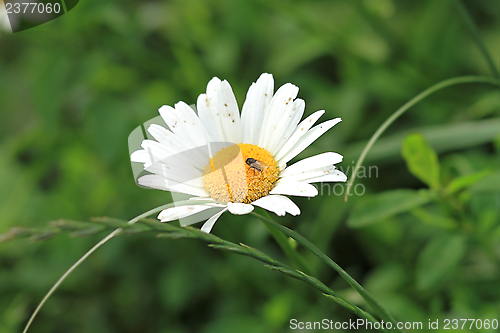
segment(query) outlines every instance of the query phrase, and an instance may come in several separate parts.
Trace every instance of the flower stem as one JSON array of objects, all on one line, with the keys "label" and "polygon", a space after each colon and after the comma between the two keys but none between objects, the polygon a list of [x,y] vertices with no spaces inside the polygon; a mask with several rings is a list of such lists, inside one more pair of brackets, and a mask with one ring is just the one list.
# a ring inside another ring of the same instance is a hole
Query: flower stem
[{"label": "flower stem", "polygon": [[442,89],[453,85],[467,83],[488,83],[494,85],[500,86],[500,80],[492,78],[479,76],[464,76],[460,77],[457,77],[445,80],[438,83],[425,90],[406,103],[390,116],[377,130],[372,136],[362,152],[354,168],[347,187],[345,201],[347,201],[348,195],[356,177],[357,172],[364,160],[368,152],[381,135],[396,119],[413,106],[428,96]]},{"label": "flower stem", "polygon": [[[313,274],[312,269],[305,259],[298,253],[296,249],[292,247],[289,241],[289,238],[281,232],[275,228],[266,223],[264,224],[270,233],[274,238],[285,254],[295,267],[296,268],[304,272],[309,274]],[[271,219],[267,211],[262,210],[265,217]]]},{"label": "flower stem", "polygon": [[[111,235],[133,234],[154,232],[158,238],[178,239],[182,238],[191,239],[197,239],[206,242],[212,248],[250,257],[263,262],[265,267],[282,273],[288,276],[304,282],[315,288],[321,292],[331,300],[362,318],[374,323],[378,322],[372,315],[343,298],[323,283],[314,277],[280,262],[272,258],[261,251],[241,243],[237,244],[220,238],[212,234],[206,233],[199,229],[187,226],[181,227],[167,223],[161,223],[156,219],[144,218],[134,224],[129,221],[107,217],[95,217],[89,222],[66,220],[60,220],[51,222],[49,226],[45,228],[31,228],[15,229],[6,234],[8,239],[21,236],[19,237],[37,236],[32,239],[41,240],[48,239],[42,236],[49,234],[52,236],[66,232],[72,232],[73,235],[86,236],[105,229],[110,229],[116,232],[104,239],[101,243],[112,237]],[[277,232],[285,238],[287,237],[279,231],[273,228]],[[123,230],[117,233],[116,230]]]},{"label": "flower stem", "polygon": [[[42,300],[38,305],[32,314],[25,327],[22,333],[26,333],[30,327],[33,321],[43,306],[46,302],[69,275],[84,261],[93,253],[112,238],[122,232],[123,228],[117,228],[112,232],[105,237],[88,251],[66,271],[52,287],[47,293]],[[127,222],[129,224],[133,224],[144,218],[168,208],[175,206],[180,206],[193,204],[200,203],[200,201],[192,200],[185,200],[160,206],[152,209],[146,212],[141,214]]]},{"label": "flower stem", "polygon": [[395,320],[366,290],[334,261],[321,251],[307,239],[296,232],[272,220],[262,216],[252,211],[252,214],[260,219],[264,222],[279,230],[288,236],[296,240],[300,244],[312,252],[340,274],[342,278],[348,282],[363,298],[374,310],[382,320],[389,321],[393,324],[393,327],[397,327],[397,323]]},{"label": "flower stem", "polygon": [[[290,267],[270,257],[262,252],[244,244],[237,245],[237,244],[221,239],[214,235],[202,233],[200,238],[210,243],[209,246],[216,249],[227,250],[242,255],[249,256],[262,262],[266,263],[265,267],[277,271],[294,278],[302,281],[308,284],[322,292],[327,297],[343,307],[351,311],[360,317],[374,323],[378,321],[370,314],[336,294],[333,290],[317,279],[299,270]],[[200,234],[200,232],[196,229],[192,229],[191,232]]]}]

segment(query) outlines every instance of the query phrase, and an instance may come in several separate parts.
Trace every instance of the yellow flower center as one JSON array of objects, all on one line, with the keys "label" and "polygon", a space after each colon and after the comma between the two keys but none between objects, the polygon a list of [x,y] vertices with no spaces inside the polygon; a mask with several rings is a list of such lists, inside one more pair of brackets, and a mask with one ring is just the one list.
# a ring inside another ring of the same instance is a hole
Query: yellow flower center
[{"label": "yellow flower center", "polygon": [[232,145],[222,149],[216,153],[204,170],[203,180],[204,188],[210,195],[214,199],[221,202],[250,203],[260,198],[269,194],[278,178],[279,170],[277,163],[268,151],[255,145],[241,143],[236,145]]}]

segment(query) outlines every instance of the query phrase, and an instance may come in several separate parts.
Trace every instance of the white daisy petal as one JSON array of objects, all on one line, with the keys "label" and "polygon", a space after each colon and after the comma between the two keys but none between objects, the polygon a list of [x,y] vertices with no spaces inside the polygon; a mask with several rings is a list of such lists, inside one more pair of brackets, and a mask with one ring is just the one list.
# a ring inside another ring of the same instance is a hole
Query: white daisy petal
[{"label": "white daisy petal", "polygon": [[286,108],[292,104],[298,93],[299,88],[291,83],[286,83],[277,90],[270,103],[265,113],[261,131],[258,146],[267,149],[269,152],[273,136],[279,124],[282,120],[282,117]]},{"label": "white daisy petal", "polygon": [[196,197],[192,197],[187,200],[193,200],[208,201],[215,202],[214,199],[212,199],[207,193],[207,196]]},{"label": "white daisy petal", "polygon": [[181,136],[178,136],[169,130],[159,125],[155,124],[151,124],[148,129],[148,131],[157,141],[166,146],[171,148],[175,153],[181,152],[191,148],[189,144],[183,140]]},{"label": "white daisy petal", "polygon": [[252,202],[252,204],[273,212],[280,216],[284,216],[286,212],[290,214],[295,216],[300,214],[300,209],[292,200],[287,197],[279,195],[269,195]]},{"label": "white daisy petal", "polygon": [[169,180],[157,175],[146,175],[138,178],[138,184],[146,187],[168,191],[174,192],[183,193],[196,196],[208,196],[208,193],[202,188],[195,187],[185,184]]},{"label": "white daisy petal", "polygon": [[157,218],[162,222],[168,222],[181,219],[195,214],[208,209],[216,207],[220,207],[221,205],[217,206],[213,205],[204,204],[202,205],[190,205],[174,207],[166,209],[160,212]]},{"label": "white daisy petal", "polygon": [[342,162],[343,156],[337,153],[331,152],[327,152],[322,154],[316,155],[299,161],[288,167],[282,172],[281,171],[280,177],[284,177],[306,172],[312,170],[318,169],[326,166],[330,166]]},{"label": "white daisy petal", "polygon": [[243,203],[236,203],[228,202],[228,208],[229,212],[235,215],[243,215],[248,214],[253,211],[254,207],[252,205]]},{"label": "white daisy petal", "polygon": [[141,145],[144,150],[148,152],[151,163],[157,163],[159,162],[164,163],[168,163],[168,160],[173,159],[177,160],[185,164],[185,165],[189,165],[198,169],[202,169],[206,163],[209,161],[207,157],[203,162],[202,158],[192,153],[193,149],[190,149],[183,152],[179,152],[174,150],[173,148],[152,140],[143,140]]},{"label": "white daisy petal", "polygon": [[206,233],[210,233],[210,232],[218,218],[228,209],[226,208],[225,208],[211,217],[211,218],[204,223],[201,229],[201,231],[205,232]]},{"label": "white daisy petal", "polygon": [[325,112],[324,110],[319,110],[321,111],[317,111],[308,117],[299,124],[285,144],[274,157],[278,161],[296,144],[301,137],[307,133],[307,132],[314,124]]},{"label": "white daisy petal", "polygon": [[220,88],[221,82],[222,82],[218,77],[214,77],[208,82],[206,92],[207,96],[212,99],[216,98],[218,92]]},{"label": "white daisy petal", "polygon": [[141,147],[148,153],[151,160],[150,163],[154,163],[165,159],[180,152],[175,150],[171,147],[163,145],[156,141],[150,140],[142,140]]},{"label": "white daisy petal", "polygon": [[167,172],[175,170],[178,170],[188,174],[190,178],[194,177],[194,178],[202,176],[202,172],[197,168],[188,162],[192,162],[192,160],[189,160],[187,156],[183,156],[183,154],[176,154],[159,160],[148,166],[144,169],[152,169],[147,171],[159,174],[159,173],[151,170],[158,169],[160,171]]},{"label": "white daisy petal", "polygon": [[193,148],[191,144],[186,143],[178,136],[161,126],[153,124],[148,128],[148,132],[159,142],[168,149],[169,156],[178,161],[180,156],[184,157],[181,159],[201,170],[203,169],[209,159],[208,149],[206,144],[199,147]]},{"label": "white daisy petal", "polygon": [[189,148],[193,148],[206,145],[207,141],[205,137],[206,133],[200,120],[197,116],[193,109],[183,102],[178,102],[174,108],[167,105],[162,106],[159,110],[160,115],[175,135],[184,140],[189,146]]},{"label": "white daisy petal", "polygon": [[[192,167],[180,163],[176,166],[172,164],[155,163],[144,169],[149,172],[162,177],[168,180],[171,180],[180,183],[184,183],[194,187],[203,188],[202,176],[203,174],[198,170]],[[175,162],[174,159],[168,159],[167,162]]]},{"label": "white daisy petal", "polygon": [[307,179],[303,181],[309,183],[322,182],[346,182],[347,180],[347,176],[339,170],[336,170],[332,172],[327,174],[312,178]]},{"label": "white daisy petal", "polygon": [[272,200],[272,196],[265,196],[251,203],[254,205],[262,208],[275,213],[275,214],[279,216],[283,216],[286,215],[286,211],[284,206],[275,200]]},{"label": "white daisy petal", "polygon": [[183,121],[180,116],[180,112],[173,107],[166,105],[164,105],[158,109],[159,112],[162,118],[172,132],[177,136],[183,138],[184,142],[188,144],[190,149],[196,146],[190,137],[191,133],[186,130],[183,125]]},{"label": "white daisy petal", "polygon": [[280,182],[303,182],[308,183],[317,182],[316,178],[322,178],[326,176],[330,176],[324,179],[337,179],[332,181],[343,181],[344,176],[343,173],[338,170],[333,166],[328,166],[304,172],[281,178]]},{"label": "white daisy petal", "polygon": [[237,143],[241,142],[242,131],[239,110],[234,94],[231,87],[225,79],[221,83],[217,98],[217,110],[224,132],[226,142]]},{"label": "white daisy petal", "polygon": [[296,196],[313,197],[319,194],[317,190],[314,186],[304,182],[284,182],[280,180],[275,187],[269,194],[274,194],[291,195]]},{"label": "white daisy petal", "polygon": [[305,102],[301,99],[297,99],[292,103],[290,103],[281,115],[281,119],[278,124],[272,136],[271,142],[269,148],[270,153],[274,155],[282,148],[296,128],[298,124],[302,117],[305,107]]},{"label": "white daisy petal", "polygon": [[274,89],[274,83],[273,76],[267,73],[263,73],[256,82],[252,84],[248,91],[245,101],[242,108],[241,118],[243,130],[242,137],[242,143],[258,144],[265,112],[272,98]]},{"label": "white daisy petal", "polygon": [[340,117],[325,122],[318,125],[313,128],[300,138],[296,144],[278,161],[281,163],[286,163],[296,156],[306,148],[313,142],[332,127],[341,121]]},{"label": "white daisy petal", "polygon": [[134,162],[138,162],[143,163],[147,165],[151,165],[153,163],[151,155],[145,150],[137,150],[131,154],[131,161]]},{"label": "white daisy petal", "polygon": [[179,102],[175,104],[175,108],[177,112],[180,123],[183,128],[188,135],[190,140],[194,142],[195,146],[202,146],[207,144],[207,140],[205,130],[199,118],[191,107],[184,102]]},{"label": "white daisy petal", "polygon": [[222,142],[226,141],[224,135],[224,131],[218,115],[217,104],[217,93],[220,89],[221,81],[219,78],[215,77],[207,84],[207,93],[199,95],[197,102],[197,108],[199,117],[207,132],[210,138],[214,142]]}]

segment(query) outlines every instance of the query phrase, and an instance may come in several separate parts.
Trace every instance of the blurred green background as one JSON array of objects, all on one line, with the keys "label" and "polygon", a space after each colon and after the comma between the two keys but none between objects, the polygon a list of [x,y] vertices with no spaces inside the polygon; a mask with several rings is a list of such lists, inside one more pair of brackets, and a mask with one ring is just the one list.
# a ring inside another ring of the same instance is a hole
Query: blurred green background
[{"label": "blurred green background", "polygon": [[[302,158],[326,151],[337,151],[345,156],[342,168],[350,174],[364,144],[387,117],[412,97],[441,80],[460,75],[492,75],[454,1],[338,0],[330,1],[240,0],[114,1],[83,0],[69,13],[48,23],[13,35],[0,30],[0,234],[15,226],[40,226],[59,218],[83,220],[102,215],[128,219],[171,200],[169,193],[139,188],[133,181],[126,137],[136,127],[157,115],[157,108],[182,100],[192,105],[214,75],[230,81],[241,108],[248,87],[263,71],[274,74],[276,88],[288,81],[300,86],[299,96],[306,101],[306,116],[319,109],[327,110],[323,120],[341,116],[343,120],[298,157]],[[398,320],[427,322],[431,319],[475,318],[500,320],[500,90],[484,84],[465,84],[440,91],[417,105],[390,127],[368,156],[364,166],[377,167],[377,176],[357,178],[366,194],[344,201],[342,187],[319,186],[322,195],[312,199],[295,199],[303,214],[275,219],[303,234],[337,262],[373,294]],[[253,259],[211,249],[197,240],[169,240],[140,235],[115,238],[92,256],[69,277],[41,311],[30,332],[210,333],[215,332],[289,332],[289,320],[316,321],[326,318],[337,322],[357,318],[307,285],[266,269]],[[65,235],[34,244],[23,238],[0,244],[0,333],[18,333],[44,294],[64,271],[104,235],[73,239]],[[249,244],[284,262],[288,261],[260,221],[252,217],[224,214],[212,231],[224,239]],[[500,3],[492,0],[466,1],[466,6],[497,66],[500,62]],[[309,253],[299,248],[314,268],[317,277],[352,302],[369,309],[340,277]],[[407,155],[401,154],[403,141]]]}]

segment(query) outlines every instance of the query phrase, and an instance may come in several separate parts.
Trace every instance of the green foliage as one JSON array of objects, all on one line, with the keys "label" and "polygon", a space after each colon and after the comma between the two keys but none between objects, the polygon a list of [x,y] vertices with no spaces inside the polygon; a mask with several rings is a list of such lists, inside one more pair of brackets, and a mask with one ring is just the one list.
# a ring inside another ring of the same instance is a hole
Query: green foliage
[{"label": "green foliage", "polygon": [[363,197],[358,202],[358,207],[351,215],[348,221],[348,226],[355,228],[363,227],[389,218],[401,213],[407,212],[412,209],[419,207],[429,202],[432,198],[431,194],[427,191],[423,190],[418,191],[406,189],[386,191],[377,195]]},{"label": "green foliage", "polygon": [[424,247],[418,258],[416,270],[416,280],[417,288],[424,290],[434,287],[446,277],[455,274],[460,263],[466,252],[466,238],[461,235],[443,235],[434,239]]},{"label": "green foliage", "polygon": [[484,170],[479,172],[471,174],[458,177],[452,180],[448,185],[445,192],[449,195],[452,195],[463,189],[464,189],[473,185],[489,174],[490,174],[490,170]]},{"label": "green foliage", "polygon": [[500,171],[496,171],[496,172],[486,175],[480,179],[477,179],[477,182],[472,186],[471,190],[474,192],[500,192]]},{"label": "green foliage", "polygon": [[[170,1],[84,0],[66,15],[38,27],[15,34],[0,33],[0,234],[15,228],[39,228],[40,244],[17,238],[0,244],[0,333],[20,332],[31,311],[66,269],[101,238],[101,224],[67,230],[78,238],[52,237],[63,225],[46,226],[46,222],[61,219],[78,221],[104,215],[125,220],[172,200],[168,193],[140,188],[133,181],[126,138],[133,129],[157,115],[158,107],[182,101],[192,105],[214,75],[230,82],[241,107],[249,85],[263,72],[274,73],[276,88],[289,81],[300,87],[299,97],[306,101],[305,116],[319,109],[327,110],[322,119],[341,117],[343,121],[310,146],[299,158],[332,150],[344,155],[343,170],[349,174],[367,141],[385,120],[417,94],[443,80],[463,75],[491,75],[491,68],[453,1],[405,1],[383,0],[351,1],[312,1],[174,0]],[[346,203],[337,189],[319,183],[320,195],[314,198],[295,198],[302,215],[281,217],[278,222],[298,231],[332,258],[367,289],[397,320],[426,321],[430,318],[495,318],[500,312],[499,246],[500,242],[500,96],[499,91],[488,84],[461,84],[435,92],[402,115],[383,134],[366,156],[365,167],[377,167],[377,173],[358,178],[355,184],[364,189],[363,196],[352,195]],[[110,240],[73,273],[47,303],[32,327],[32,332],[180,332],[287,332],[290,318],[306,321],[358,319],[358,315],[337,302],[339,298],[360,309],[370,309],[358,294],[318,258],[298,244],[295,248],[316,277],[338,296],[327,300],[305,280],[290,279],[295,267],[256,217],[224,214],[214,227],[213,234],[237,245],[217,251],[177,229],[164,240],[153,237],[156,233],[143,231]],[[496,68],[500,51],[500,16],[496,0],[463,1]],[[247,255],[234,255],[247,251],[242,242],[291,267],[277,274]],[[429,145],[413,142],[414,154],[402,157],[402,147],[411,133],[421,133]],[[436,166],[429,146],[438,154],[439,171]],[[408,170],[405,159],[414,165]]]},{"label": "green foliage", "polygon": [[437,227],[445,229],[453,229],[457,227],[456,221],[452,218],[445,215],[442,215],[430,212],[426,209],[422,208],[415,208],[410,212],[422,222],[428,225]]},{"label": "green foliage", "polygon": [[440,188],[440,170],[436,152],[429,145],[421,134],[416,133],[407,136],[403,143],[402,154],[407,164],[409,171],[415,176],[431,188],[436,190]]},{"label": "green foliage", "polygon": [[[155,232],[157,237],[161,238],[176,239],[188,238],[201,240],[209,243],[209,247],[251,257],[265,263],[266,267],[307,283],[324,293],[337,303],[363,318],[375,322],[376,318],[339,296],[319,280],[301,271],[292,268],[277,261],[260,251],[242,243],[236,244],[188,226],[183,228],[167,223],[163,224],[151,219],[140,219],[125,221],[113,218],[101,217],[92,220],[99,225],[92,225],[86,222],[60,220],[50,223],[48,227],[36,228],[13,228],[8,232],[0,235],[0,243],[20,237],[28,237],[32,240],[44,240],[62,233],[72,231],[72,236],[87,236],[104,230],[113,231],[110,235],[135,234],[146,232]],[[163,299],[168,309],[174,313],[185,307],[195,295],[200,293],[203,285],[197,281],[195,274],[185,266],[184,270],[169,271],[162,280]],[[319,251],[302,236],[284,227],[269,219],[253,213],[266,223],[280,230],[285,230],[285,234],[295,239],[326,261],[335,269],[351,284],[358,285],[355,289],[359,288],[360,294],[384,320],[389,320],[379,305],[374,302],[369,294],[360,287],[349,275],[340,269],[336,263]]]}]

